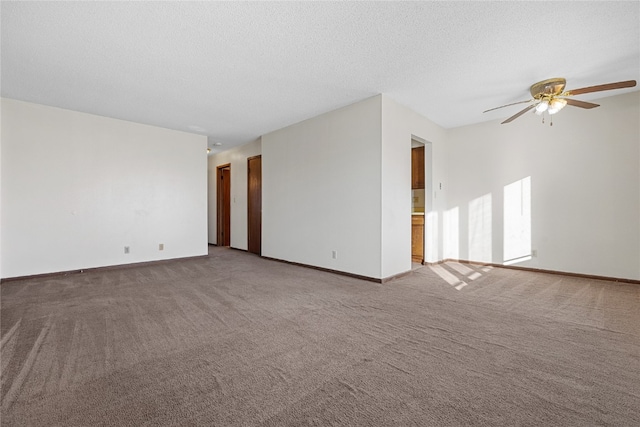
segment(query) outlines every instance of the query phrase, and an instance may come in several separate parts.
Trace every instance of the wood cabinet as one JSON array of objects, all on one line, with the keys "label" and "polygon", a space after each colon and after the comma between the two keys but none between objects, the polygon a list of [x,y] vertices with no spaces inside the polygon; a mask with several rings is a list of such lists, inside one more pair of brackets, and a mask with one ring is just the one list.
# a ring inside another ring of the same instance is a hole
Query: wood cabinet
[{"label": "wood cabinet", "polygon": [[424,215],[412,215],[412,231],[411,235],[412,245],[412,261],[422,263],[424,260]]},{"label": "wood cabinet", "polygon": [[412,189],[425,189],[425,152],[424,145],[420,147],[412,148]]}]

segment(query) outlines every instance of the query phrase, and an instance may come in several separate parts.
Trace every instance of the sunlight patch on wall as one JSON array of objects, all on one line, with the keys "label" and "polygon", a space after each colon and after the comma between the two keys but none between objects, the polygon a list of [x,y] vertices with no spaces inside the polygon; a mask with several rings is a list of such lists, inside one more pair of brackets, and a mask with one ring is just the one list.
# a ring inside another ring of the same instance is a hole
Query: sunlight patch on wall
[{"label": "sunlight patch on wall", "polygon": [[504,264],[507,265],[531,259],[531,177],[529,176],[504,187]]},{"label": "sunlight patch on wall", "polygon": [[455,207],[443,213],[443,254],[445,259],[459,259],[459,207]]},{"label": "sunlight patch on wall", "polygon": [[492,196],[490,193],[484,195],[469,202],[469,235],[468,237],[469,259],[475,261],[486,262],[490,262],[492,257]]}]

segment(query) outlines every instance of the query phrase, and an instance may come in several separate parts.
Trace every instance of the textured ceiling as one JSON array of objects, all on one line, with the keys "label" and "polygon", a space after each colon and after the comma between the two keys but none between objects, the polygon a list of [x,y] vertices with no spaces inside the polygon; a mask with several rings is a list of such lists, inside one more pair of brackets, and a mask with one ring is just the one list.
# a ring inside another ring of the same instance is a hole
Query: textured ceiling
[{"label": "textured ceiling", "polygon": [[[224,143],[217,151],[250,141],[263,134],[383,92],[446,128],[506,117],[518,111],[518,105],[483,115],[483,110],[527,98],[530,84],[551,77],[567,77],[568,89],[630,79],[640,80],[640,2],[251,2],[1,2],[1,95],[5,97],[207,135],[211,143]],[[639,89],[635,88],[581,96],[585,100]]]}]

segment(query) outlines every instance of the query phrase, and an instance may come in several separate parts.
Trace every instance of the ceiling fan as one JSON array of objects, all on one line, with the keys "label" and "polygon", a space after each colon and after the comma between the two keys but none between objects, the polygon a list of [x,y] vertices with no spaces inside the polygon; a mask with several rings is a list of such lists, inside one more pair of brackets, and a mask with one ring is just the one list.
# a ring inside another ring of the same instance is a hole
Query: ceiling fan
[{"label": "ceiling fan", "polygon": [[594,92],[625,88],[636,86],[636,80],[631,80],[605,84],[564,91],[566,80],[563,78],[552,78],[535,83],[530,88],[530,92],[533,98],[525,101],[521,101],[490,109],[483,112],[484,113],[509,106],[526,103],[531,103],[527,107],[505,120],[501,124],[509,123],[527,112],[535,108],[535,113],[540,115],[546,112],[552,115],[558,112],[567,105],[588,109],[594,108],[600,105],[570,98],[571,96]]}]

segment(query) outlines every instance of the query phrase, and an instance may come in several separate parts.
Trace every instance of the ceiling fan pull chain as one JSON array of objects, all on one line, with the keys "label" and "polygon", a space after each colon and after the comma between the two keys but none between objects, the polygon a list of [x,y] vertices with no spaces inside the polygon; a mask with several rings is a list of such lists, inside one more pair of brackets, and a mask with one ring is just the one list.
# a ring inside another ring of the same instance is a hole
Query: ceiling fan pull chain
[{"label": "ceiling fan pull chain", "polygon": [[550,126],[553,126],[553,116],[550,116]]}]

